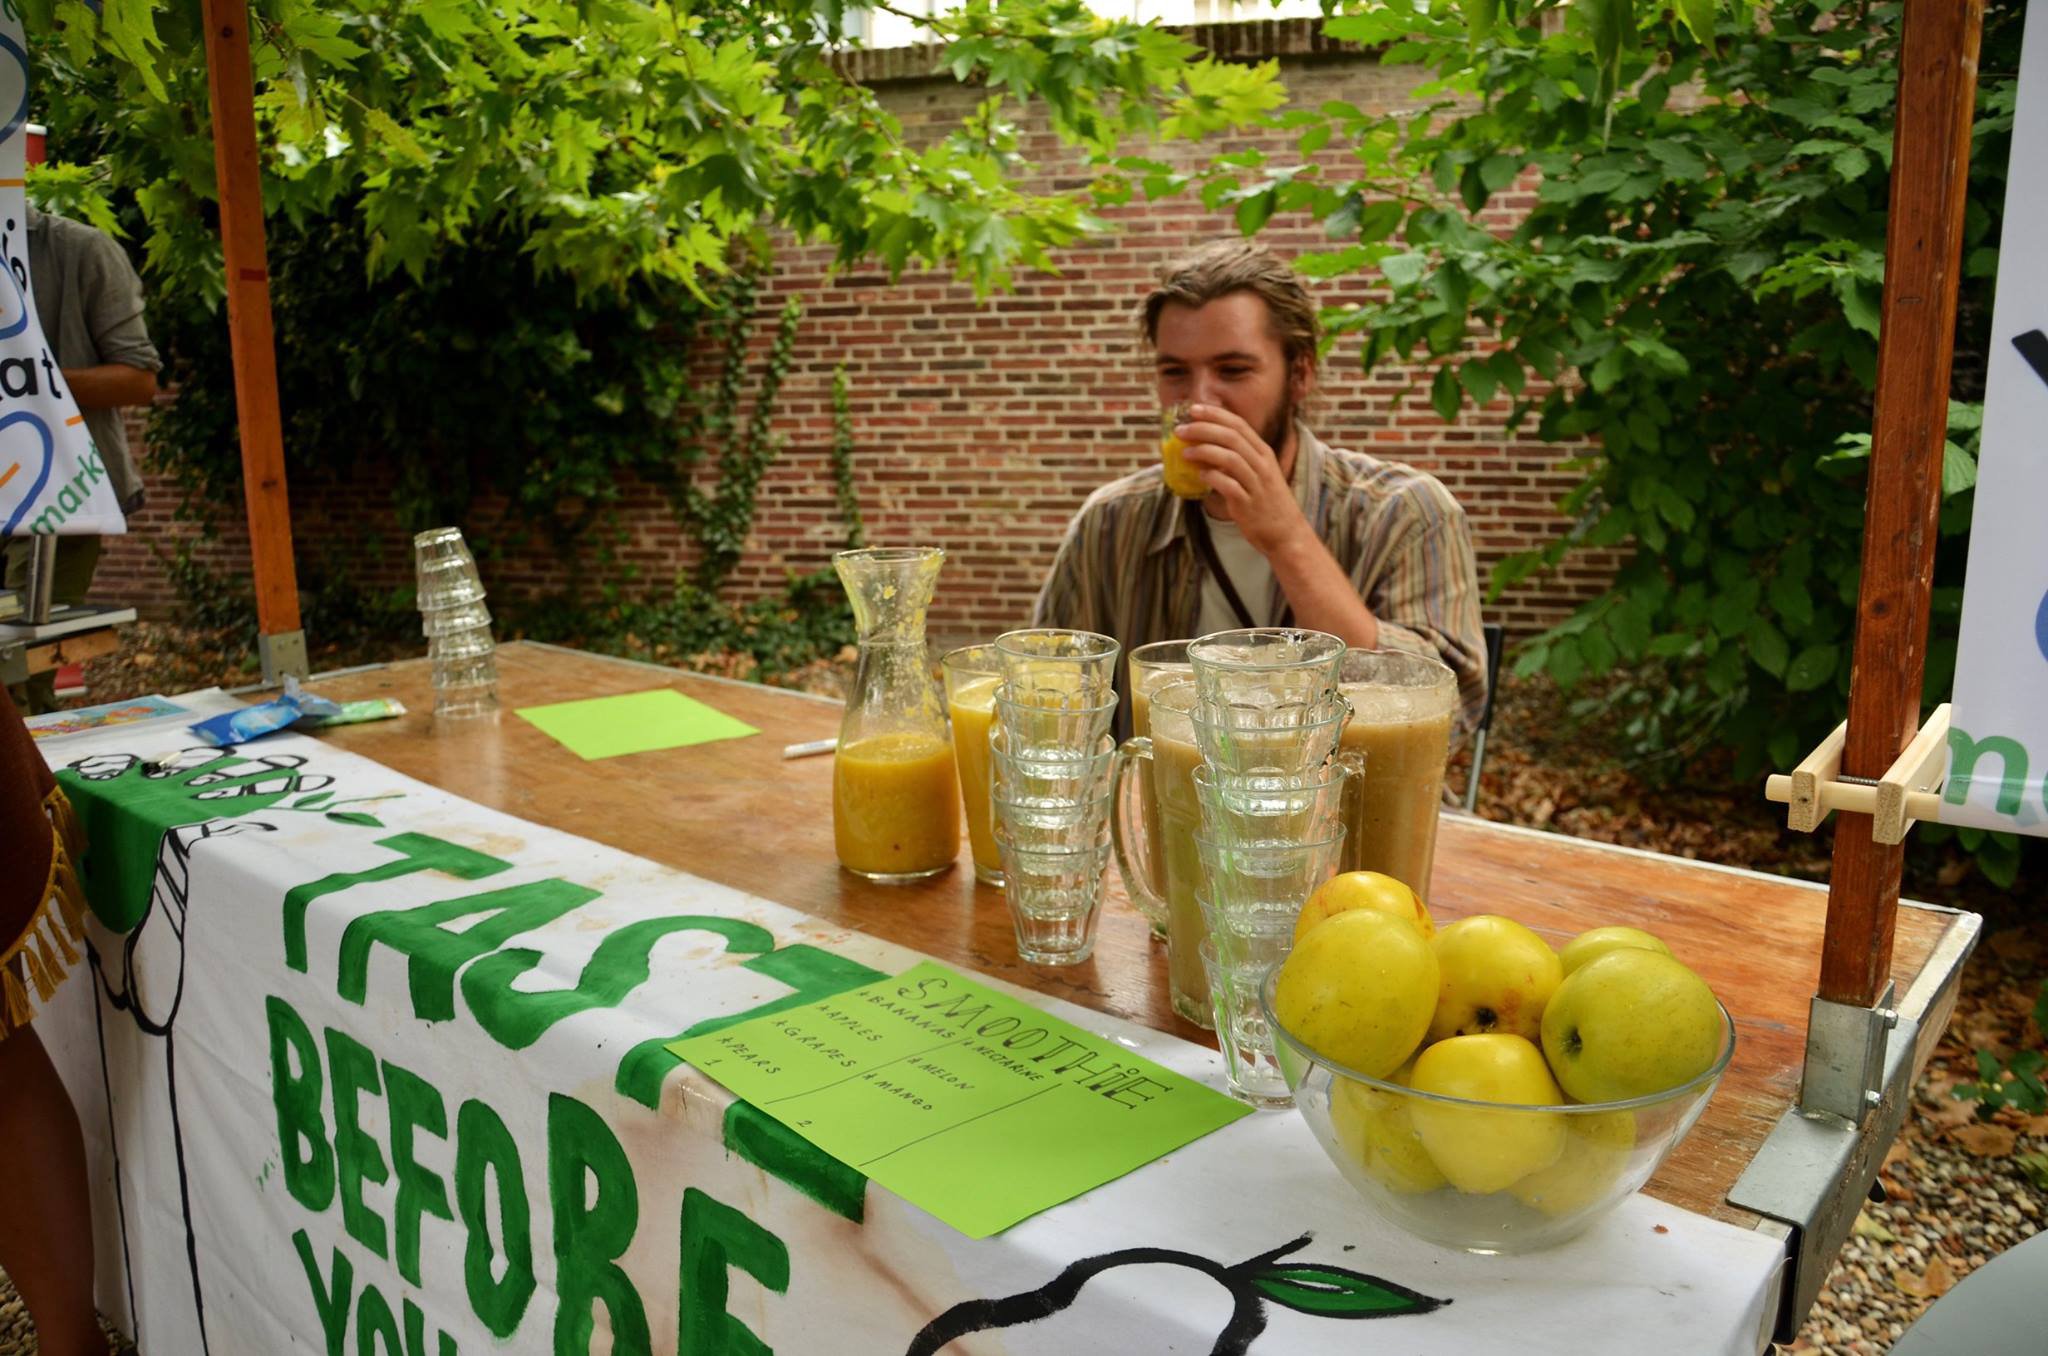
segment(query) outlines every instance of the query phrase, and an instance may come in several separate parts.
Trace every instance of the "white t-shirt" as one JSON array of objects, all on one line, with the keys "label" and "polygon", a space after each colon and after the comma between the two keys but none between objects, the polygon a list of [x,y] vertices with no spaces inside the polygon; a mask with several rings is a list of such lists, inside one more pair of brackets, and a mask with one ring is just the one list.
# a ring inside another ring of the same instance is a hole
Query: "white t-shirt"
[{"label": "white t-shirt", "polygon": [[[1205,521],[1218,558],[1252,618],[1252,626],[1272,625],[1273,573],[1268,559],[1245,538],[1234,521],[1209,517]],[[1243,625],[1211,571],[1204,571],[1197,635],[1239,628]]]}]

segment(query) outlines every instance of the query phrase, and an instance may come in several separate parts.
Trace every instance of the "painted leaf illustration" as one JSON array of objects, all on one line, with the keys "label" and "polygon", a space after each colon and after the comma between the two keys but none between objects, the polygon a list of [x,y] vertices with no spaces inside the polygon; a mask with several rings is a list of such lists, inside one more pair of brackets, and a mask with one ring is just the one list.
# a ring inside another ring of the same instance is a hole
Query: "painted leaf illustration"
[{"label": "painted leaf illustration", "polygon": [[1431,1312],[1447,1303],[1384,1279],[1343,1268],[1313,1263],[1271,1266],[1252,1276],[1251,1284],[1269,1300],[1291,1309],[1314,1316],[1336,1318],[1367,1318]]},{"label": "painted leaf illustration", "polygon": [[367,827],[382,827],[381,821],[369,814],[358,812],[332,811],[325,816],[332,821]]},{"label": "painted leaf illustration", "polygon": [[291,808],[296,809],[311,809],[332,798],[332,791],[319,791],[301,797],[293,802]]}]

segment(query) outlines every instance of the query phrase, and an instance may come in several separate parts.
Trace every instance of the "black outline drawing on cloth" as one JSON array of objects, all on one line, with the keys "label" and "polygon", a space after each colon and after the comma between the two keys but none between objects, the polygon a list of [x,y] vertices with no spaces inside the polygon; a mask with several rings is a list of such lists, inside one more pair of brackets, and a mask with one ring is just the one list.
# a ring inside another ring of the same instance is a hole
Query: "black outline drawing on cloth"
[{"label": "black outline drawing on cloth", "polygon": [[1182,1265],[1214,1278],[1230,1292],[1234,1303],[1230,1320],[1210,1350],[1210,1356],[1243,1356],[1268,1324],[1265,1303],[1269,1300],[1304,1314],[1335,1319],[1367,1319],[1431,1313],[1453,1301],[1431,1297],[1380,1277],[1313,1261],[1278,1265],[1279,1259],[1306,1246],[1314,1235],[1305,1233],[1285,1244],[1231,1266],[1189,1252],[1159,1248],[1130,1248],[1076,1260],[1044,1286],[1002,1298],[963,1301],[935,1317],[913,1340],[905,1356],[936,1356],[957,1339],[986,1330],[1016,1327],[1044,1319],[1073,1305],[1086,1282],[1115,1267],[1154,1264]]},{"label": "black outline drawing on cloth", "polygon": [[252,831],[273,832],[275,823],[223,814],[227,801],[253,799],[247,813],[301,810],[346,823],[378,826],[378,821],[366,814],[339,811],[327,788],[335,780],[328,774],[301,774],[305,757],[289,753],[250,759],[216,747],[186,748],[161,761],[147,762],[133,754],[98,754],[77,760],[67,769],[88,782],[110,782],[136,772],[149,781],[177,779],[197,810],[215,812],[212,818],[167,828],[159,840],[148,908],[133,928],[115,938],[119,950],[106,958],[88,935],[86,949],[95,984],[94,1018],[108,1118],[107,1128],[130,1319],[141,1343],[141,1319],[135,1304],[131,1252],[103,1008],[128,1013],[142,1035],[162,1040],[186,1254],[201,1354],[210,1351],[176,1080],[175,1023],[184,995],[191,853],[198,842]]}]

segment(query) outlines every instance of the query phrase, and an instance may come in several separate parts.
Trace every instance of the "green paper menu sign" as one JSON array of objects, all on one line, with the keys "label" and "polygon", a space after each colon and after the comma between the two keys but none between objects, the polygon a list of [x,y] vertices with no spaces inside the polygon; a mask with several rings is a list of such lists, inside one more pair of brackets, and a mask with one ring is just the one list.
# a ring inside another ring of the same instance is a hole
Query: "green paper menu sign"
[{"label": "green paper menu sign", "polygon": [[893,978],[671,1044],[666,1048],[836,1158],[975,1239],[985,1237],[1141,1166],[1251,1112],[1248,1106],[929,960]]}]

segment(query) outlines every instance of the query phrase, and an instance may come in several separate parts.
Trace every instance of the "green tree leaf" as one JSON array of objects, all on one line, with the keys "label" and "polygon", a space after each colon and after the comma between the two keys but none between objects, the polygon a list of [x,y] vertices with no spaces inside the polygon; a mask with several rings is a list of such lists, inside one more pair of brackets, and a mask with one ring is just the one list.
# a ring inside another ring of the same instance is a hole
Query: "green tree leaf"
[{"label": "green tree leaf", "polygon": [[1673,0],[1677,16],[1696,41],[1704,45],[1712,42],[1718,0]]},{"label": "green tree leaf", "polygon": [[1477,42],[1490,36],[1499,16],[1500,0],[1459,0],[1471,40]]},{"label": "green tree leaf", "polygon": [[1750,659],[1772,677],[1784,678],[1790,655],[1789,644],[1781,631],[1763,616],[1755,616],[1746,634]]},{"label": "green tree leaf", "polygon": [[1838,647],[1833,644],[1816,644],[1802,649],[1791,661],[1785,671],[1785,684],[1788,691],[1796,693],[1816,689],[1835,677],[1838,665]]}]

